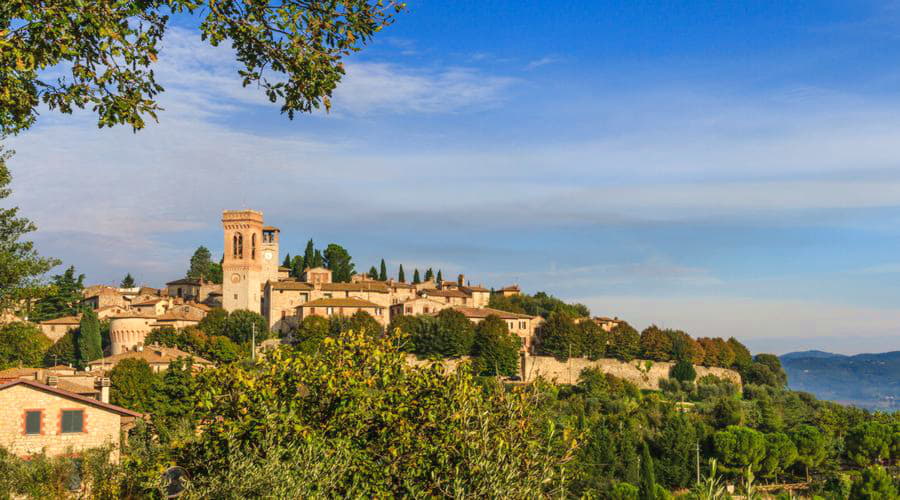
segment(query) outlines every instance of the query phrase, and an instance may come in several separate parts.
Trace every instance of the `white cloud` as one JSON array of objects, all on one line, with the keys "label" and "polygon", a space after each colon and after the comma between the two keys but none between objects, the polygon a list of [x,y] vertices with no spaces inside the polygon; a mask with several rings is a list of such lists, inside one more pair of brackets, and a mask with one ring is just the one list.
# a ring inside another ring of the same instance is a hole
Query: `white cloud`
[{"label": "white cloud", "polygon": [[557,63],[561,61],[561,59],[557,57],[553,56],[546,56],[531,61],[526,65],[526,69],[530,70],[538,68],[544,66]]}]

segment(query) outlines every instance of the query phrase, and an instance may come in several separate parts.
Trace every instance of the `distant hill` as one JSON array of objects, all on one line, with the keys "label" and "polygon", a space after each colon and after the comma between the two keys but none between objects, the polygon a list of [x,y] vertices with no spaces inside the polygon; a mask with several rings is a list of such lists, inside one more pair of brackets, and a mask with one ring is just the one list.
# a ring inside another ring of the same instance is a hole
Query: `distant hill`
[{"label": "distant hill", "polygon": [[871,409],[890,410],[900,410],[900,351],[875,354],[864,354],[849,356],[829,353],[821,351],[806,351],[786,354],[780,357],[788,377],[788,382],[791,389],[813,393],[819,398]]}]

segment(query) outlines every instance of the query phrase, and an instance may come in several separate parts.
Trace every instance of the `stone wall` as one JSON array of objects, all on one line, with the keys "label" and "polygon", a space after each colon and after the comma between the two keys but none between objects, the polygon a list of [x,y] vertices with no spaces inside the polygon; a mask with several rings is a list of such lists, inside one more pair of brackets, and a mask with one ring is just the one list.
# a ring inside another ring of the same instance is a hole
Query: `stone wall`
[{"label": "stone wall", "polygon": [[[526,382],[531,382],[540,377],[547,380],[562,384],[575,384],[584,368],[596,368],[604,372],[629,381],[641,389],[658,390],[660,380],[669,378],[669,372],[674,363],[637,360],[625,362],[614,359],[601,359],[593,361],[583,358],[574,358],[564,362],[548,356],[524,356],[520,369],[520,378]],[[739,374],[733,370],[715,367],[695,366],[698,379],[704,376],[711,375],[731,381],[740,387],[742,382]],[[440,362],[448,373],[455,371],[460,364],[468,359],[467,357],[456,359],[444,360]],[[407,362],[414,366],[423,366],[431,363],[431,361],[418,359],[413,355],[407,355]]]}]

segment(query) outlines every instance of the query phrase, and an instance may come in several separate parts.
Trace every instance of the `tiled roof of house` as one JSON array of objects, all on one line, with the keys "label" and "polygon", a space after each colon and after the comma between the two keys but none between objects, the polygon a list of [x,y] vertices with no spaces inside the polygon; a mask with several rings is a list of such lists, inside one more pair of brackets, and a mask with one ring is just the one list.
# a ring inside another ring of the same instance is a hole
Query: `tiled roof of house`
[{"label": "tiled roof of house", "polygon": [[77,401],[126,416],[141,418],[142,414],[119,406],[101,402],[95,399],[56,387],[52,387],[33,380],[22,379],[18,379],[6,383],[0,384],[0,391],[16,386],[24,385],[34,389],[46,392]]},{"label": "tiled roof of house", "polygon": [[298,290],[309,291],[314,289],[313,285],[303,282],[292,280],[283,280],[281,281],[270,281],[269,283],[271,288],[275,290]]},{"label": "tiled roof of house", "polygon": [[314,307],[347,307],[370,308],[381,308],[382,306],[366,300],[350,297],[352,298],[324,298],[311,301],[297,306],[297,308]]},{"label": "tiled roof of house", "polygon": [[155,305],[166,300],[167,299],[159,298],[154,298],[156,299],[151,299],[140,302],[134,303],[131,305],[135,307],[144,306],[148,306]]},{"label": "tiled roof of house", "polygon": [[509,285],[502,288],[501,287],[501,291],[520,291],[520,289],[518,285]]},{"label": "tiled roof of house", "polygon": [[469,318],[485,318],[491,315],[495,315],[503,319],[532,319],[535,317],[525,314],[514,313],[490,308],[477,308],[458,306],[451,308],[462,313]]},{"label": "tiled roof of house", "polygon": [[468,294],[460,290],[446,289],[429,289],[420,291],[421,296],[453,297],[460,298],[469,298]]},{"label": "tiled roof of house", "polygon": [[490,290],[482,286],[478,285],[479,286],[466,286],[462,289],[470,293],[473,292],[490,292]]},{"label": "tiled roof of house", "polygon": [[393,280],[391,280],[386,283],[387,286],[395,288],[406,288],[410,289],[415,288],[415,286],[411,284],[406,283]]},{"label": "tiled roof of house", "polygon": [[154,364],[169,363],[179,358],[191,358],[195,364],[203,364],[212,365],[212,362],[203,358],[180,350],[180,349],[154,345],[144,347],[141,351],[130,351],[110,356],[89,362],[88,365],[91,367],[109,365],[113,365],[124,359],[141,359],[150,364]]},{"label": "tiled roof of house", "polygon": [[384,283],[378,282],[362,282],[358,283],[325,283],[320,286],[323,291],[352,291],[361,292],[366,291],[380,293],[388,293],[388,288]]},{"label": "tiled roof of house", "polygon": [[183,278],[166,283],[167,286],[178,285],[192,285],[197,286],[201,285],[201,280],[194,278]]},{"label": "tiled roof of house", "polygon": [[280,229],[276,227],[272,226],[265,226],[261,229],[264,231],[279,231],[280,233]]},{"label": "tiled roof of house", "polygon": [[14,379],[22,377],[27,377],[29,376],[34,377],[38,373],[40,369],[36,368],[20,367],[18,368],[11,368],[4,370],[0,371],[0,379]]},{"label": "tiled roof of house", "polygon": [[111,319],[122,319],[133,318],[154,319],[157,317],[153,314],[149,313],[143,313],[138,311],[132,310],[126,310],[120,313],[109,317]]},{"label": "tiled roof of house", "polygon": [[80,323],[80,316],[66,316],[62,317],[53,319],[40,322],[40,324],[45,325],[67,325],[76,324]]},{"label": "tiled roof of house", "polygon": [[199,322],[202,318],[200,314],[195,313],[193,314],[178,310],[171,310],[155,318],[158,322],[161,321],[192,321]]}]

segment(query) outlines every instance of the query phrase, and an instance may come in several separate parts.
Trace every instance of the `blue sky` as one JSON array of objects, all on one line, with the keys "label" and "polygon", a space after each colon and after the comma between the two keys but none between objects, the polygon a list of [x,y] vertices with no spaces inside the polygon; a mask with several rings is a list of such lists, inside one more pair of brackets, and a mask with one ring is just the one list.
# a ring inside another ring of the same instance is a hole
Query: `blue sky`
[{"label": "blue sky", "polygon": [[247,207],[264,210],[268,222],[282,228],[282,251],[297,253],[311,236],[322,246],[333,240],[348,247],[361,271],[385,257],[392,266],[442,268],[448,277],[462,271],[474,282],[494,287],[516,282],[529,292],[541,290],[588,304],[595,314],[624,317],[640,329],[652,323],[682,328],[697,336],[736,336],[760,352],[815,348],[851,353],[900,349],[900,67],[900,4],[886,2],[519,2],[416,1],[362,53],[353,56],[331,112],[288,120],[254,88],[241,89],[229,49],[205,47],[187,19],[180,18],[169,32],[156,71],[165,91],[160,122],[135,135],[129,129],[97,130],[89,113],[69,117],[44,112],[35,128],[13,139],[14,202],[40,226],[35,238],[41,250],[78,267],[91,283],[118,281],[126,271],[154,286],[182,275],[193,250],[201,244],[221,253],[220,210]]}]

